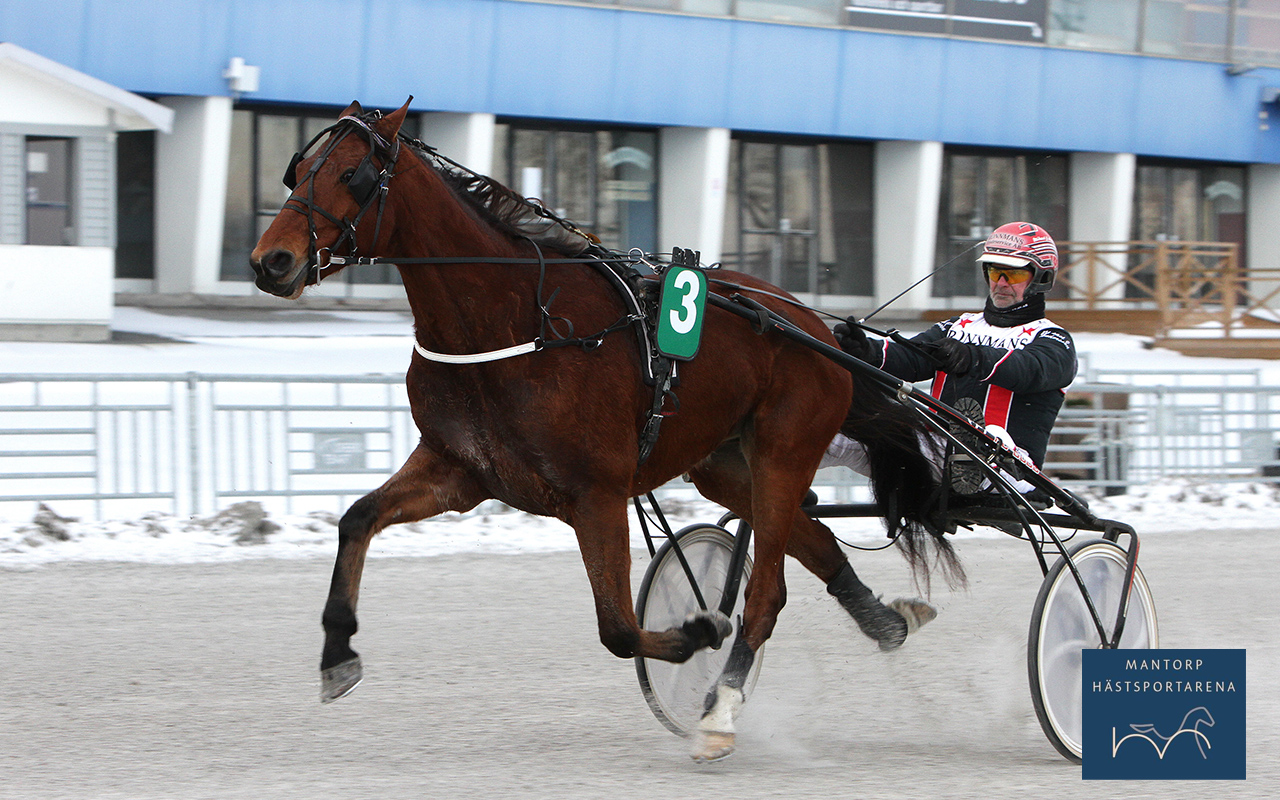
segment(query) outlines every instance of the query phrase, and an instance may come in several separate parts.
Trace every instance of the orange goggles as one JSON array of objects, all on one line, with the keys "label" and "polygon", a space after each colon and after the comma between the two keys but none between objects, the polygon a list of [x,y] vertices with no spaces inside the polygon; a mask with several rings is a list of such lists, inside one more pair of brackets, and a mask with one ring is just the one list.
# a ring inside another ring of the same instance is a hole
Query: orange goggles
[{"label": "orange goggles", "polygon": [[1032,270],[1025,268],[996,266],[988,264],[983,266],[987,279],[992,283],[996,283],[1003,277],[1009,285],[1014,285],[1025,283],[1032,279]]}]

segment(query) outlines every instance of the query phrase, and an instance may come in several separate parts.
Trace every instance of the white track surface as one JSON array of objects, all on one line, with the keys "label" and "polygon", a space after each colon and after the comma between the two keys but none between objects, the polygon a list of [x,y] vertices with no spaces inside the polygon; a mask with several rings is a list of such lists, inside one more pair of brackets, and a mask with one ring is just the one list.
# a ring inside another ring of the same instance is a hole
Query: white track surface
[{"label": "white track surface", "polygon": [[[366,680],[352,695],[330,706],[318,703],[319,617],[330,573],[328,560],[305,559],[185,565],[62,563],[0,574],[0,651],[8,690],[0,715],[0,798],[196,798],[285,800],[334,796],[359,798],[842,797],[910,798],[1265,798],[1280,791],[1280,690],[1280,620],[1272,597],[1280,540],[1272,531],[1153,534],[1145,539],[1141,557],[1159,608],[1163,646],[1248,648],[1248,782],[1088,782],[1043,739],[1026,686],[1025,637],[1039,574],[1027,545],[1000,539],[960,542],[972,582],[968,592],[933,591],[942,614],[896,652],[884,655],[858,633],[816,580],[788,562],[789,595],[754,696],[740,719],[739,752],[724,764],[698,768],[685,754],[686,743],[658,725],[641,699],[631,662],[613,658],[597,642],[587,579],[576,553],[386,558],[368,563],[361,600],[361,631],[353,641],[365,658]],[[912,590],[903,562],[893,553],[855,555],[854,562],[870,584],[892,596]],[[648,559],[637,552],[634,583]]]}]

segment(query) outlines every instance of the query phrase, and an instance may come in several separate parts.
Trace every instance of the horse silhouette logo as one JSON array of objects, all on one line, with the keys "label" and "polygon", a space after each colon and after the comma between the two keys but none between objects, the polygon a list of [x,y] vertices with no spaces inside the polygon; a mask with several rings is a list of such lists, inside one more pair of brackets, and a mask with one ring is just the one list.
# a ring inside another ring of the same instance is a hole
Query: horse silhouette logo
[{"label": "horse silhouette logo", "polygon": [[1179,727],[1169,736],[1162,735],[1151,723],[1130,724],[1130,728],[1134,731],[1116,741],[1116,728],[1112,727],[1112,754],[1114,759],[1120,746],[1129,740],[1134,739],[1148,742],[1155,750],[1161,761],[1173,741],[1184,734],[1188,734],[1192,736],[1202,757],[1208,759],[1207,749],[1213,749],[1207,736],[1200,727],[1210,728],[1216,725],[1212,715],[1205,706],[1197,706],[1186,713]]}]

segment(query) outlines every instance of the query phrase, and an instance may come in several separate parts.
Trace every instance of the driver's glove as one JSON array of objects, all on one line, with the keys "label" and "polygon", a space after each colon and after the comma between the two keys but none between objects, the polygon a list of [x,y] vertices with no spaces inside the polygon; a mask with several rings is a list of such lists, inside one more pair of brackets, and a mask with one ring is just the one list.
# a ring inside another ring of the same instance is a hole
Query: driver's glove
[{"label": "driver's glove", "polygon": [[938,366],[941,371],[951,374],[962,375],[970,371],[977,359],[971,345],[949,337],[932,342],[922,343],[918,345]]},{"label": "driver's glove", "polygon": [[865,362],[872,362],[878,360],[875,345],[871,343],[862,327],[850,316],[845,322],[838,323],[833,329],[833,334],[838,344],[843,351]]}]

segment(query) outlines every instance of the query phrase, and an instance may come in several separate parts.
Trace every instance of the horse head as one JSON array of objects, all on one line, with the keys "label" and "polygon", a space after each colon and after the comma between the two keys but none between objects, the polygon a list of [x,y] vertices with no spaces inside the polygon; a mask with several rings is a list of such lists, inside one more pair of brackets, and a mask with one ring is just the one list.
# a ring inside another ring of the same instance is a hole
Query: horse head
[{"label": "horse head", "polygon": [[[399,132],[408,111],[409,102],[384,117],[376,112],[366,113],[356,101],[343,111],[337,122],[320,133],[293,158],[282,180],[292,191],[279,214],[263,234],[250,257],[258,288],[271,294],[296,299],[307,285],[343,268],[328,263],[328,255],[351,255],[374,248],[393,226],[384,221],[386,191],[400,153]],[[319,142],[314,154],[307,154]]]}]

